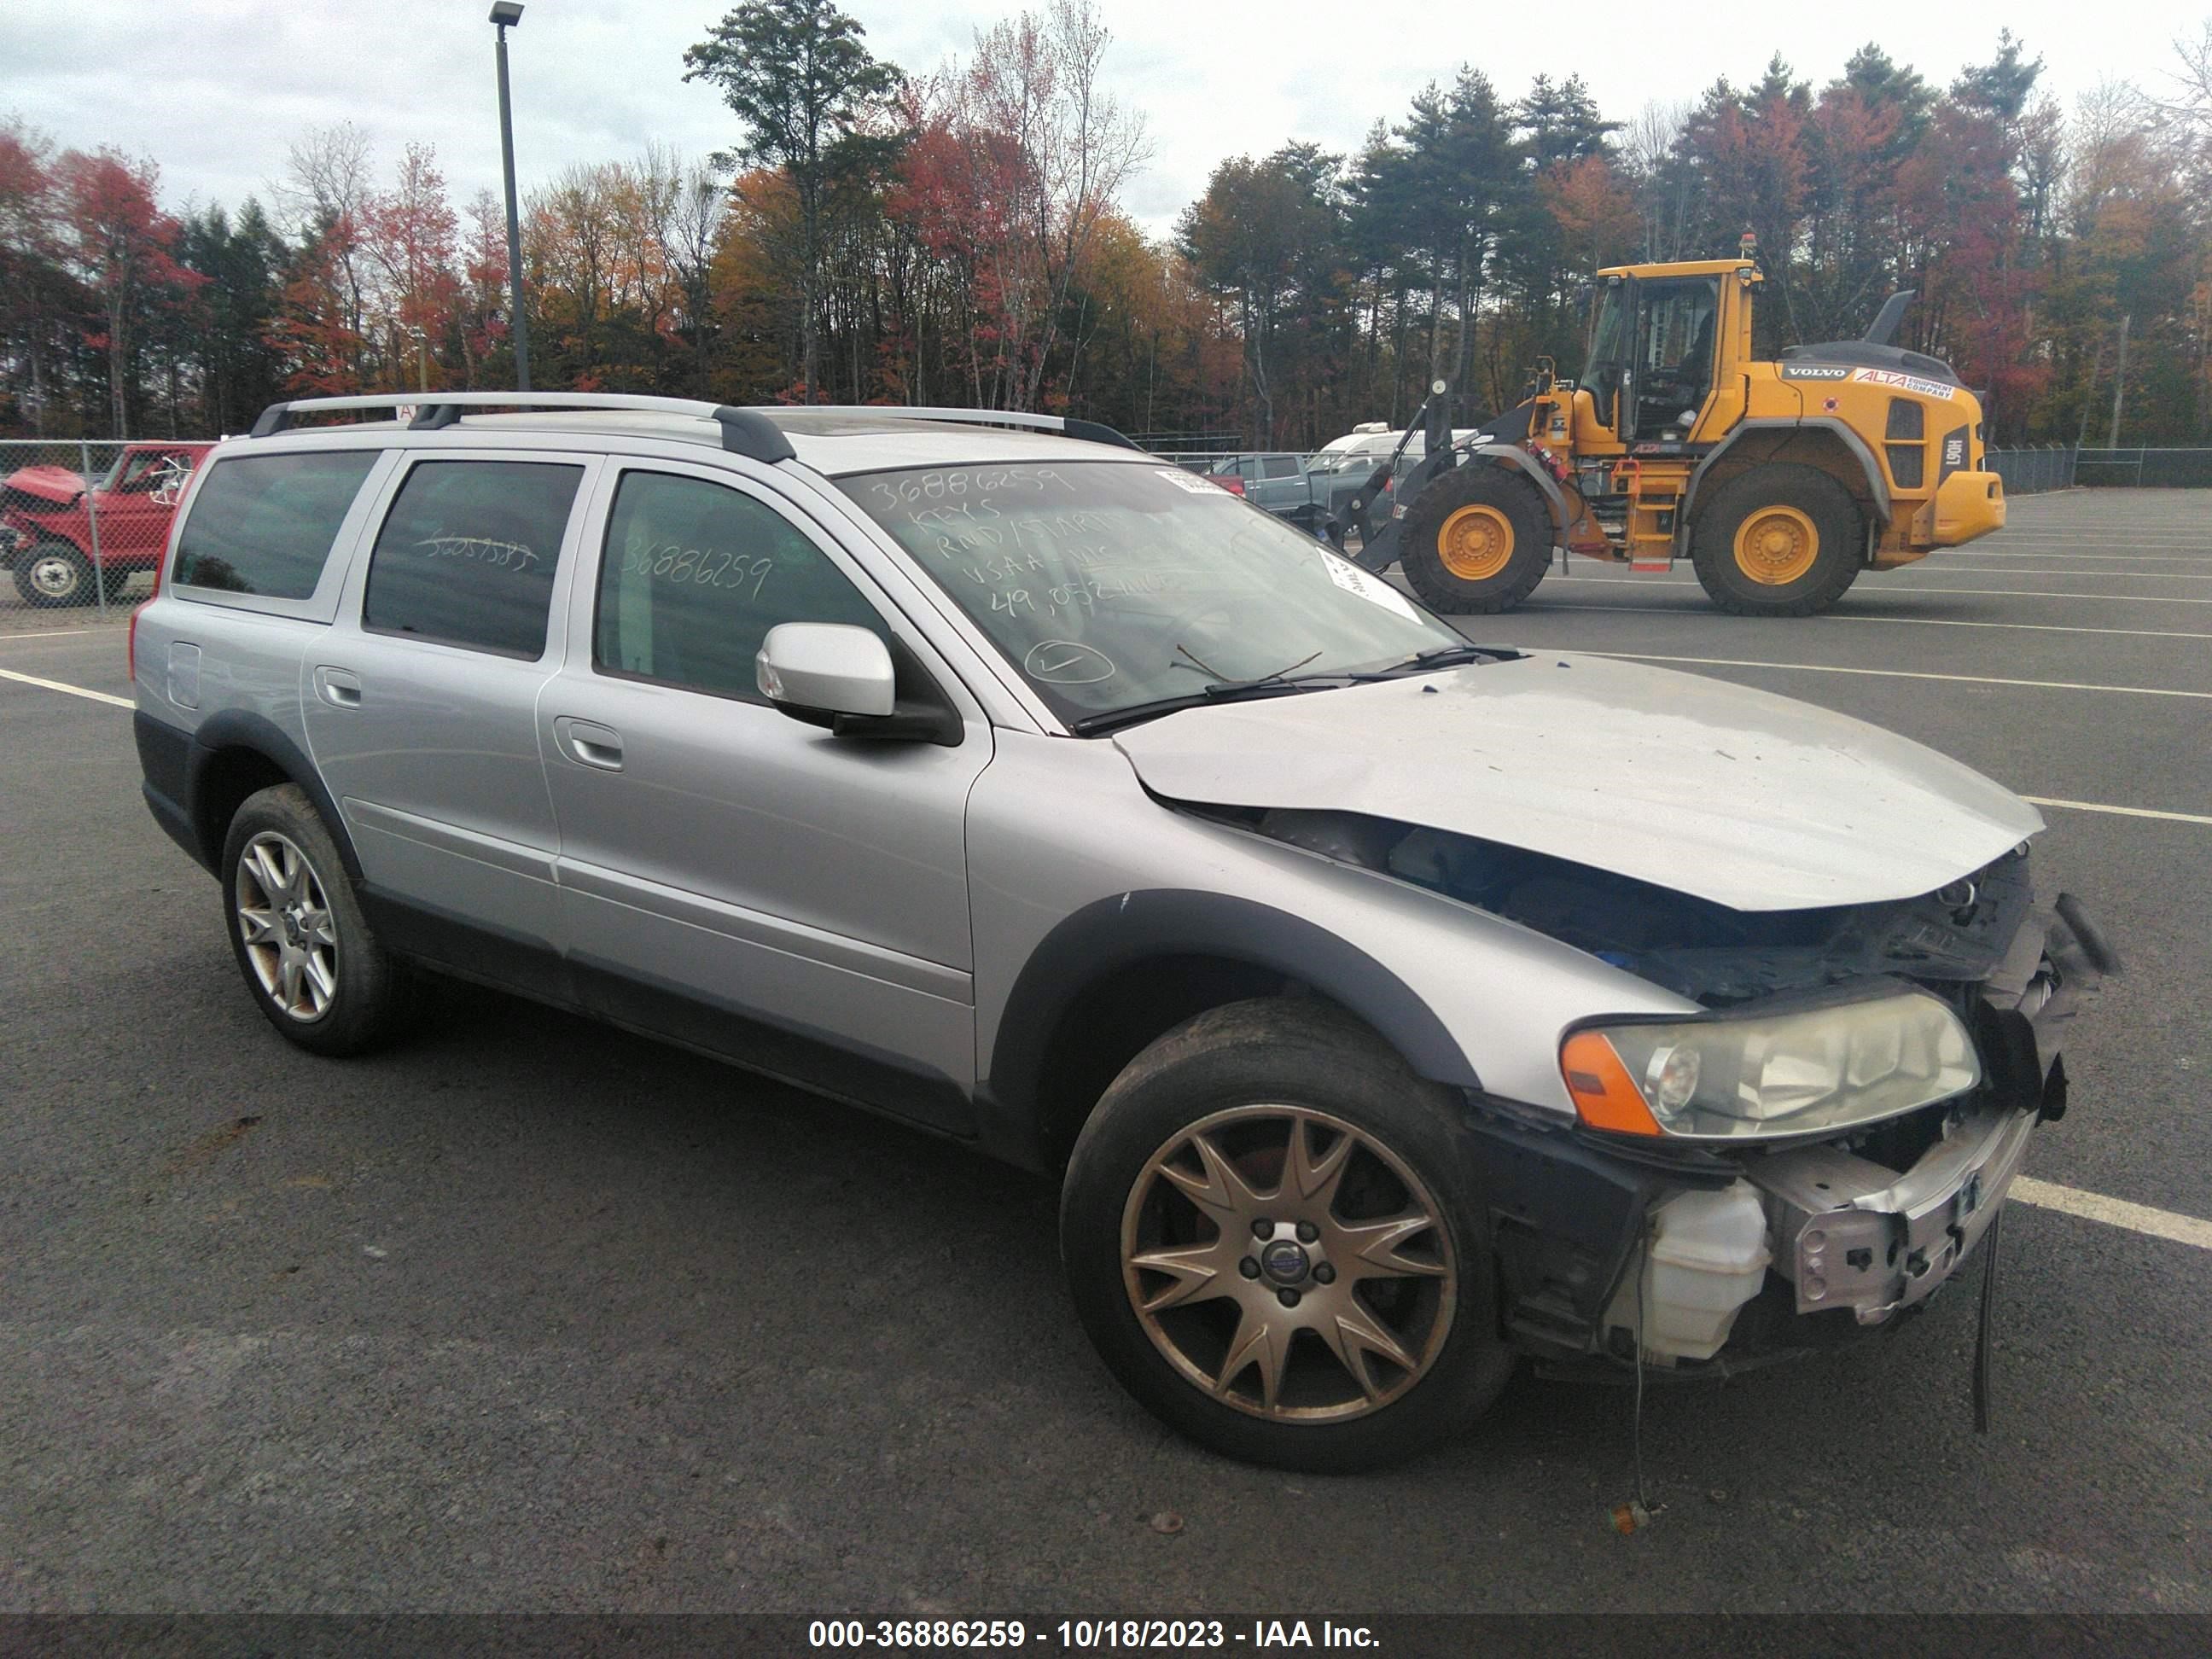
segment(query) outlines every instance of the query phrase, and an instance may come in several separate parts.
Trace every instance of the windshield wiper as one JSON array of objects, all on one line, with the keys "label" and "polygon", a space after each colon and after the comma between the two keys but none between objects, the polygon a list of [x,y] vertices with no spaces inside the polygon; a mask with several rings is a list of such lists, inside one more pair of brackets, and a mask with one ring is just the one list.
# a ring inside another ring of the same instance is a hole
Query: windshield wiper
[{"label": "windshield wiper", "polygon": [[1319,649],[1285,667],[1251,678],[1239,679],[1224,677],[1179,642],[1175,651],[1189,659],[1188,663],[1170,663],[1170,667],[1190,667],[1216,677],[1205,687],[1202,695],[1212,699],[1257,688],[1292,684],[1288,677],[1294,671],[1308,665],[1324,653]]},{"label": "windshield wiper", "polygon": [[1333,671],[1296,679],[1286,678],[1285,672],[1242,682],[1215,682],[1195,692],[1149,701],[1079,718],[1070,724],[1069,729],[1079,736],[1096,735],[1188,708],[1234,702],[1261,700],[1343,686],[1357,677]]},{"label": "windshield wiper", "polygon": [[1401,678],[1445,667],[1480,663],[1516,659],[1526,653],[1510,647],[1477,645],[1468,641],[1428,648],[1385,669],[1362,672],[1346,677],[1363,682]]}]

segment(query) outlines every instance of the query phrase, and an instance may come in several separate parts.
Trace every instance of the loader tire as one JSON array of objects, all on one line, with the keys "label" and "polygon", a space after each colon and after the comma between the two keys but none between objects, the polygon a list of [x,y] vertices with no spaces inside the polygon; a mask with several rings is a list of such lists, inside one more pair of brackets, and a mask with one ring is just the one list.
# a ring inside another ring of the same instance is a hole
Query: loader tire
[{"label": "loader tire", "polygon": [[1402,526],[1401,562],[1410,585],[1431,610],[1455,614],[1502,612],[1516,606],[1540,582],[1550,564],[1554,537],[1549,508],[1525,477],[1480,459],[1437,477],[1419,493]]},{"label": "loader tire", "polygon": [[1692,532],[1692,562],[1698,580],[1715,605],[1733,615],[1775,617],[1803,617],[1829,609],[1851,585],[1861,568],[1865,530],[1856,505],[1841,483],[1818,469],[1803,465],[1778,464],[1759,466],[1725,484],[1699,516]]}]

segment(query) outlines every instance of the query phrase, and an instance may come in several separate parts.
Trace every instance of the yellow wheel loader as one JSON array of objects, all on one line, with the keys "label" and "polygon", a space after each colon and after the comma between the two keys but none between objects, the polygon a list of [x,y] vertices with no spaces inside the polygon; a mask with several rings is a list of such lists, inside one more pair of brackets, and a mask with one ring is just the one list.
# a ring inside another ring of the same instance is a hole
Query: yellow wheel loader
[{"label": "yellow wheel loader", "polygon": [[[1787,348],[1776,362],[1753,356],[1753,297],[1763,278],[1748,238],[1739,259],[1624,266],[1598,272],[1589,361],[1580,382],[1559,378],[1550,360],[1539,361],[1526,401],[1455,444],[1449,388],[1439,380],[1394,455],[1352,503],[1364,543],[1354,560],[1375,572],[1401,564],[1412,587],[1436,611],[1501,612],[1524,599],[1549,568],[1555,549],[1645,571],[1688,559],[1712,601],[1730,613],[1769,617],[1805,616],[1832,606],[1863,570],[1895,568],[2001,528],[2007,514],[2001,479],[1985,468],[1981,405],[1945,362],[1890,343],[1911,292],[1893,295],[1863,339]],[[1425,457],[1401,465],[1413,432],[1428,434]]]}]

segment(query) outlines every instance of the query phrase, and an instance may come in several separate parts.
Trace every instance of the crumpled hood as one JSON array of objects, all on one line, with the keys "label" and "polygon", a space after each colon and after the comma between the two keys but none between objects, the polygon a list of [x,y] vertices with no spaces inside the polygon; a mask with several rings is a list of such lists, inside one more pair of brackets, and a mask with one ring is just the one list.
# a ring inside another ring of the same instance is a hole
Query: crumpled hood
[{"label": "crumpled hood", "polygon": [[85,493],[85,482],[80,475],[59,465],[43,465],[21,468],[0,481],[0,493],[15,492],[58,506],[66,506]]},{"label": "crumpled hood", "polygon": [[2045,827],[2039,812],[1989,779],[1920,744],[1844,715],[1719,680],[1624,661],[1547,651],[1522,659],[1387,682],[1179,712],[1115,736],[1147,789],[1170,799],[1223,805],[1348,811],[1480,837],[1576,861],[1746,911],[1887,902],[1924,894],[1982,867]]}]

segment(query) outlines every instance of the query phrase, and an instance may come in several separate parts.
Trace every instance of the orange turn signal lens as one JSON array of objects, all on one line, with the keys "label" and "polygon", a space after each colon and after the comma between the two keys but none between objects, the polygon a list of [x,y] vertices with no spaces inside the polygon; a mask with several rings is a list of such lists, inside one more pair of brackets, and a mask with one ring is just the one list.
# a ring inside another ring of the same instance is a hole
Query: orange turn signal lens
[{"label": "orange turn signal lens", "polygon": [[1583,1122],[1594,1128],[1650,1137],[1661,1136],[1662,1131],[1613,1046],[1601,1031],[1583,1030],[1571,1035],[1562,1047],[1560,1062],[1564,1079]]}]

